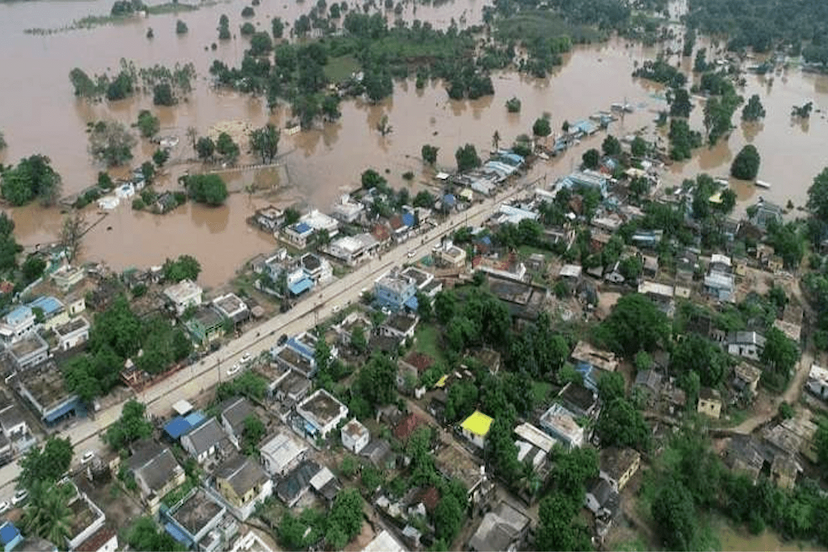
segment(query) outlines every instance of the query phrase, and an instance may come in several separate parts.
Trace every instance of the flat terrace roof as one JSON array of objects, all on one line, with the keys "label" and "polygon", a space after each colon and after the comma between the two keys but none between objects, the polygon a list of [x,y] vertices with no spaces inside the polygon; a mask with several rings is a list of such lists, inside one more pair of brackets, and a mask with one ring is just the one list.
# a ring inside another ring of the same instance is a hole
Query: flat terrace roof
[{"label": "flat terrace roof", "polygon": [[172,517],[188,531],[192,536],[196,534],[221,512],[221,509],[215,502],[208,498],[205,492],[200,488],[195,492],[176,510]]},{"label": "flat terrace roof", "polygon": [[326,392],[319,392],[303,403],[301,407],[315,416],[320,423],[326,424],[340,413],[340,409],[341,403]]},{"label": "flat terrace roof", "polygon": [[68,392],[65,389],[62,375],[57,368],[44,370],[34,374],[26,374],[25,382],[20,383],[28,392],[42,407],[47,408],[56,403],[69,396]]}]

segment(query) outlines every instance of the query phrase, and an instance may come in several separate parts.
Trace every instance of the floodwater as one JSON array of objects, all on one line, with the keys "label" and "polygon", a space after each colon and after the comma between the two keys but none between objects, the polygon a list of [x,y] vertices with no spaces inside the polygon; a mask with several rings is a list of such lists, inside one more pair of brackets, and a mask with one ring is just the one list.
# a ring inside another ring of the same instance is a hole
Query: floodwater
[{"label": "floodwater", "polygon": [[735,529],[729,525],[724,525],[720,530],[718,535],[723,551],[755,552],[798,552],[802,550],[816,550],[813,543],[798,543],[791,541],[782,541],[776,533],[767,530],[758,535],[752,535],[741,529]]},{"label": "floodwater", "polygon": [[[166,217],[133,212],[126,202],[86,235],[83,259],[107,261],[114,269],[163,263],[165,257],[186,253],[196,256],[205,268],[200,280],[208,286],[226,282],[245,259],[276,246],[272,237],[250,229],[244,221],[258,205],[304,200],[324,211],[340,193],[358,185],[360,173],[369,166],[382,171],[394,186],[407,185],[401,174],[415,172],[413,190],[431,182],[431,174],[418,158],[423,143],[439,146],[438,166],[452,168],[455,148],[469,141],[482,153],[491,148],[495,129],[507,146],[518,134],[529,132],[535,119],[548,111],[555,130],[566,120],[575,121],[626,99],[637,110],[609,128],[618,137],[643,128],[656,138],[653,122],[659,110],[666,108],[662,87],[630,77],[636,65],[655,56],[657,51],[615,40],[603,44],[576,48],[550,78],[533,79],[509,71],[493,75],[496,94],[473,101],[450,101],[441,82],[416,91],[412,81],[395,83],[394,96],[374,106],[355,99],[343,102],[341,120],[291,137],[283,135],[280,147],[286,167],[278,173],[236,173],[228,178],[231,189],[272,187],[279,191],[262,198],[239,191],[220,209],[189,205]],[[235,66],[247,44],[240,36],[211,50],[220,14],[227,13],[234,33],[243,21],[239,14],[246,1],[232,0],[187,13],[170,14],[42,36],[22,33],[25,28],[58,28],[86,15],[107,13],[109,2],[51,1],[0,3],[0,81],[0,126],[9,144],[0,161],[7,164],[34,153],[46,153],[62,176],[66,195],[91,185],[101,167],[93,164],[86,150],[86,123],[107,117],[133,124],[140,109],[151,109],[161,117],[162,133],[181,137],[159,187],[170,185],[186,169],[201,170],[187,161],[193,156],[184,133],[190,125],[203,134],[220,121],[244,121],[258,127],[268,120],[282,127],[291,115],[284,107],[269,113],[262,99],[210,89],[208,67],[217,58]],[[725,176],[734,155],[746,142],[755,144],[763,157],[759,178],[774,185],[760,194],[779,203],[803,204],[812,178],[828,163],[823,144],[828,143],[828,123],[819,111],[805,124],[791,123],[790,108],[812,99],[817,107],[828,106],[828,78],[791,69],[773,77],[748,76],[744,97],[758,92],[768,113],[762,124],[738,125],[727,142],[702,150],[689,162],[673,165],[665,175],[669,186],[702,171]],[[154,108],[147,96],[111,103],[90,104],[74,98],[67,73],[76,65],[91,74],[116,69],[122,57],[142,66],[194,62],[199,78],[189,99],[174,108]],[[454,18],[461,27],[479,23],[485,0],[456,0],[442,4],[404,4],[404,19],[420,18],[444,29]],[[21,244],[29,245],[52,241],[60,226],[59,212],[34,206],[12,210]],[[311,3],[263,1],[253,21],[261,30],[268,31],[272,15],[291,22],[310,9]],[[585,148],[600,147],[601,133],[548,163],[540,162],[535,172],[551,179],[576,167]],[[759,191],[749,183],[732,182],[741,200],[753,200]],[[522,113],[508,114],[503,103],[514,95],[522,100]],[[383,139],[375,129],[382,116],[387,115],[394,131]],[[135,151],[135,165],[147,159],[154,148],[144,141]],[[187,36],[174,35],[175,20],[181,18],[190,27]],[[694,127],[701,128],[702,105],[699,101],[691,119]],[[87,220],[98,220],[95,208],[88,208]],[[154,40],[144,37],[149,26],[154,29]]]}]

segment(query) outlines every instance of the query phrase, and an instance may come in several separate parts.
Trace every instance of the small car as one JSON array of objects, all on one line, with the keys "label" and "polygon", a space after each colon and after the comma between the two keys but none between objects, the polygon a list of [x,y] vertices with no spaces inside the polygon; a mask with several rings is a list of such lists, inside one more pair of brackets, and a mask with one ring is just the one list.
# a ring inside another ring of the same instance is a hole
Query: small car
[{"label": "small car", "polygon": [[279,346],[284,345],[285,342],[287,341],[288,337],[286,334],[282,334],[278,339],[277,343]]},{"label": "small car", "polygon": [[332,308],[332,313],[336,313],[340,310],[340,306],[338,305],[337,305]]},{"label": "small car", "polygon": [[252,359],[252,355],[248,352],[247,352],[242,355],[240,361],[243,365],[247,363]]},{"label": "small car", "polygon": [[234,364],[232,367],[227,370],[227,374],[228,376],[232,376],[239,372],[241,368],[240,364]]},{"label": "small car", "polygon": [[87,464],[93,460],[95,456],[95,452],[90,450],[86,450],[88,451],[84,452],[81,458],[81,462],[82,466]]},{"label": "small car", "polygon": [[416,255],[416,251],[412,249],[408,251],[407,256],[408,258],[412,258]]},{"label": "small car", "polygon": [[16,506],[23,503],[27,500],[28,496],[28,492],[24,489],[17,490],[12,499],[12,505]]},{"label": "small car", "polygon": [[7,501],[4,501],[0,502],[0,514],[7,512],[10,508],[11,506],[9,502]]}]

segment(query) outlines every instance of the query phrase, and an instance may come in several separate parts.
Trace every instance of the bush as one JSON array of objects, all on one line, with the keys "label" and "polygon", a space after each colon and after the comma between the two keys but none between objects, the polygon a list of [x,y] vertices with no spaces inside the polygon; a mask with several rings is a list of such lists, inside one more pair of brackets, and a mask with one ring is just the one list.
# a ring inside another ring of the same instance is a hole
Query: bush
[{"label": "bush", "polygon": [[240,31],[243,36],[252,36],[255,32],[255,26],[251,23],[249,22],[245,22],[241,27]]},{"label": "bush", "polygon": [[181,34],[185,34],[188,32],[188,28],[186,24],[181,20],[177,20],[176,25],[176,34],[181,35]]},{"label": "bush", "polygon": [[143,210],[146,206],[144,202],[141,198],[135,198],[132,202],[132,209],[135,210]]},{"label": "bush", "polygon": [[413,180],[415,175],[414,174],[412,171],[408,171],[404,173],[403,172],[402,178],[408,181],[409,181]]},{"label": "bush", "polygon": [[746,145],[735,157],[731,167],[731,175],[742,180],[752,180],[757,176],[761,162],[759,153],[755,146],[751,145]]},{"label": "bush", "polygon": [[253,17],[254,17],[255,13],[253,8],[250,6],[245,6],[241,12],[241,16],[246,18]]},{"label": "bush", "polygon": [[513,97],[506,101],[506,108],[509,113],[516,113],[520,112],[521,108],[521,101],[517,97]]}]

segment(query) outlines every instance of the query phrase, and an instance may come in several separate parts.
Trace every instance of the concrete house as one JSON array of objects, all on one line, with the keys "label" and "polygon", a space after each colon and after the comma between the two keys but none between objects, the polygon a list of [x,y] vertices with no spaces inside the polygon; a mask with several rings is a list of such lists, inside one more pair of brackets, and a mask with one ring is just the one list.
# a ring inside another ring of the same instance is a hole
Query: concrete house
[{"label": "concrete house", "polygon": [[601,450],[600,455],[600,477],[608,481],[616,492],[620,492],[639,469],[641,456],[638,452],[630,448],[621,448],[609,447]]},{"label": "concrete house", "polygon": [[198,307],[202,302],[202,296],[203,292],[202,288],[192,281],[186,279],[165,289],[164,294],[168,302],[174,309],[177,315],[181,316],[190,307]]},{"label": "concrete house", "polygon": [[53,330],[58,340],[58,349],[61,351],[67,351],[80,345],[86,342],[89,338],[90,324],[83,316],[79,316],[53,328]]},{"label": "concrete house", "polygon": [[221,336],[224,331],[224,319],[221,314],[214,309],[202,306],[197,309],[191,318],[186,321],[185,325],[193,341],[197,344],[203,345],[207,344]]},{"label": "concrete house", "polygon": [[593,418],[597,418],[599,411],[598,393],[577,383],[569,382],[561,391],[558,396],[564,406],[578,416]]},{"label": "concrete house", "polygon": [[342,194],[331,208],[332,217],[344,223],[349,224],[356,222],[364,211],[365,207],[362,203],[351,201],[351,198],[349,194]]},{"label": "concrete house", "polygon": [[416,315],[411,315],[399,313],[395,313],[388,317],[376,330],[377,335],[396,338],[397,340],[404,341],[413,339],[415,330],[418,323],[419,319]]},{"label": "concrete house", "polygon": [[226,434],[222,431],[221,427],[215,418],[210,418],[181,437],[181,445],[199,464],[203,464],[208,459],[217,455],[221,447],[221,442],[227,438]]},{"label": "concrete house", "polygon": [[721,415],[722,403],[721,397],[718,391],[707,387],[702,387],[699,392],[697,412],[708,416],[714,419],[719,419],[720,415]]},{"label": "concrete house", "polygon": [[56,366],[45,365],[45,367],[27,372],[26,377],[18,379],[17,389],[21,396],[30,403],[46,425],[51,426],[63,420],[76,416],[84,411],[83,406],[77,395],[66,392],[63,376]]},{"label": "concrete house", "polygon": [[511,552],[522,549],[528,534],[530,523],[530,519],[508,503],[501,501],[494,510],[485,514],[480,524],[468,543],[467,549],[471,551],[489,551],[493,550]]},{"label": "concrete house", "polygon": [[42,316],[43,321],[39,324],[44,329],[48,330],[69,320],[69,314],[65,306],[61,301],[54,297],[48,296],[41,296],[26,305],[34,312],[39,312]]},{"label": "concrete house", "polygon": [[253,512],[256,506],[272,494],[273,490],[272,481],[267,475],[259,464],[251,458],[243,455],[237,455],[220,464],[215,471],[216,485],[230,512],[241,521],[245,521]]},{"label": "concrete house", "polygon": [[366,233],[362,233],[355,236],[343,236],[331,242],[328,247],[326,252],[337,260],[349,266],[354,266],[374,255],[379,248],[380,244],[372,234]]},{"label": "concrete house", "polygon": [[576,415],[560,404],[554,404],[541,416],[540,421],[541,428],[553,437],[562,443],[566,448],[571,449],[583,446],[585,439],[585,430],[576,423]]},{"label": "concrete house", "polygon": [[828,399],[828,370],[825,369],[815,364],[813,364],[810,369],[808,379],[806,385],[807,390],[817,397],[823,400]]},{"label": "concrete house", "polygon": [[64,293],[74,286],[81,282],[85,277],[85,270],[81,267],[72,267],[68,265],[63,265],[54,272],[51,277],[56,286]]},{"label": "concrete house", "polygon": [[30,369],[43,363],[49,358],[49,347],[47,342],[36,332],[31,332],[7,347],[6,352],[15,369],[21,371]]},{"label": "concrete house", "polygon": [[727,342],[727,350],[729,354],[757,361],[760,359],[765,345],[765,337],[754,331],[737,331],[728,335]]},{"label": "concrete house", "polygon": [[189,549],[200,552],[213,552],[225,549],[229,536],[234,535],[238,528],[236,524],[222,524],[223,520],[227,511],[226,507],[207,493],[203,488],[198,487],[194,489],[168,510],[161,510],[161,522],[165,530],[177,541]]},{"label": "concrete house", "polygon": [[261,460],[265,470],[272,476],[279,477],[283,477],[305,459],[309,448],[304,442],[294,437],[292,432],[285,430],[277,433],[262,445],[260,451]]},{"label": "concrete house", "polygon": [[393,271],[380,277],[374,284],[374,290],[375,302],[381,307],[385,307],[393,311],[397,311],[407,307],[411,310],[416,310],[416,298],[415,296],[417,291],[416,282],[413,278],[407,278],[395,271]]},{"label": "concrete house", "polygon": [[475,411],[461,423],[461,429],[463,436],[476,446],[481,449],[485,448],[486,437],[493,421],[492,418],[478,411]]},{"label": "concrete house", "polygon": [[247,304],[243,300],[233,293],[229,293],[213,299],[212,306],[222,317],[230,320],[237,325],[246,321],[250,318],[250,311]]},{"label": "concrete house", "polygon": [[303,432],[309,436],[325,438],[329,433],[335,429],[339,422],[348,416],[348,408],[324,389],[319,389],[299,405],[295,410],[300,417]]},{"label": "concrete house", "polygon": [[239,450],[245,427],[245,421],[248,416],[255,416],[255,412],[253,406],[248,399],[241,397],[228,399],[221,407],[220,418],[222,427],[235,447]]},{"label": "concrete house", "polygon": [[19,306],[4,316],[0,325],[0,338],[5,345],[10,345],[19,341],[29,334],[35,328],[35,316],[31,308],[27,306]]},{"label": "concrete house", "polygon": [[734,373],[733,386],[737,389],[746,392],[752,396],[756,394],[759,381],[762,373],[760,369],[747,363],[741,362],[734,369]]},{"label": "concrete house", "polygon": [[370,433],[368,429],[355,418],[342,427],[341,432],[341,440],[344,447],[357,455],[367,446],[370,441]]},{"label": "concrete house", "polygon": [[186,474],[168,448],[149,440],[137,442],[132,448],[133,453],[126,463],[133,474],[144,501],[153,513],[157,511],[161,500],[168,492],[184,483]]}]

